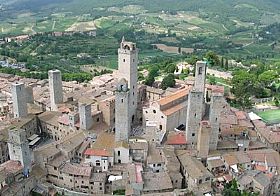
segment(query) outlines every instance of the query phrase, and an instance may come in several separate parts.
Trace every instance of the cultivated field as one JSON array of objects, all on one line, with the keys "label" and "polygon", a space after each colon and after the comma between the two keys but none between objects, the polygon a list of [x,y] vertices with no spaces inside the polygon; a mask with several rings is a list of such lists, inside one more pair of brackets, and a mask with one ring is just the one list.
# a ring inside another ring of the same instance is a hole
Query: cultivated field
[{"label": "cultivated field", "polygon": [[276,110],[272,110],[261,112],[256,113],[266,122],[270,124],[273,124],[280,123],[280,109]]}]

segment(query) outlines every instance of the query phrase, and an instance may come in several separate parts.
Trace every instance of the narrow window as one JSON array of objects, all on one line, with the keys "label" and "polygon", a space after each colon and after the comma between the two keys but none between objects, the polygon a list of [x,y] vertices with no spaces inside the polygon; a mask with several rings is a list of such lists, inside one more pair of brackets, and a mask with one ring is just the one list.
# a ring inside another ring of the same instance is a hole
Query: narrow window
[{"label": "narrow window", "polygon": [[202,67],[199,67],[199,75],[203,74],[202,73]]}]

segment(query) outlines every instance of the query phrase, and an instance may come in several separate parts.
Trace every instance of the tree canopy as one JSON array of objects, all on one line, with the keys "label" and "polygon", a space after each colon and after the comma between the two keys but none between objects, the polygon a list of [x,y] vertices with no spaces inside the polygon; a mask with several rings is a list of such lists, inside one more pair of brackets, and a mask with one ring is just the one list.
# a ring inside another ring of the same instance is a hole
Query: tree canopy
[{"label": "tree canopy", "polygon": [[174,74],[168,74],[167,76],[163,78],[161,85],[161,87],[164,91],[165,90],[169,87],[174,87],[176,83],[175,81],[175,77]]}]

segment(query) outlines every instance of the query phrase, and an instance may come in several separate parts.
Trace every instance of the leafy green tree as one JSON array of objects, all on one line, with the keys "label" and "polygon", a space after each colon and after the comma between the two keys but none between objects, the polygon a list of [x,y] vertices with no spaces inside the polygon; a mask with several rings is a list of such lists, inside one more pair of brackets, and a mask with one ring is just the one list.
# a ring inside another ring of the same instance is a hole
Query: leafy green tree
[{"label": "leafy green tree", "polygon": [[176,83],[174,74],[168,74],[167,76],[163,78],[161,85],[161,87],[164,91],[165,90],[169,87],[174,87]]},{"label": "leafy green tree", "polygon": [[193,65],[197,64],[195,63],[200,59],[197,57],[198,56],[192,55],[190,59],[188,61],[189,64]]},{"label": "leafy green tree", "polygon": [[269,71],[264,71],[263,73],[258,76],[258,80],[262,85],[263,83],[263,87],[267,87],[273,84],[271,83],[273,82],[279,77],[277,73],[278,72],[276,72],[273,70],[267,70]]},{"label": "leafy green tree", "polygon": [[153,77],[153,76],[149,74],[145,81],[144,82],[145,85],[152,86],[153,85],[155,81],[155,77]]},{"label": "leafy green tree", "polygon": [[225,65],[224,66],[225,70],[228,70],[229,68],[229,64],[228,59],[225,59]]},{"label": "leafy green tree", "polygon": [[167,65],[166,69],[165,67],[165,72],[168,73],[174,73],[176,69],[177,68],[175,64],[172,63],[172,64]]},{"label": "leafy green tree", "polygon": [[213,76],[209,76],[209,83],[212,85],[216,85],[217,83],[216,78]]},{"label": "leafy green tree", "polygon": [[158,73],[159,71],[159,67],[157,66],[152,66],[149,70],[149,75],[155,77],[156,77],[160,74]]},{"label": "leafy green tree", "polygon": [[145,85],[152,86],[155,81],[155,77],[157,77],[159,73],[158,74],[159,70],[159,67],[157,66],[153,66],[149,69],[149,73],[147,77],[144,82]]},{"label": "leafy green tree", "polygon": [[237,182],[234,178],[231,182],[226,184],[222,192],[222,195],[225,196],[258,196],[259,194],[260,193],[255,193],[244,191],[240,191],[238,188]]},{"label": "leafy green tree", "polygon": [[138,81],[143,81],[145,78],[143,74],[144,73],[139,72],[138,75]]},{"label": "leafy green tree", "polygon": [[242,108],[245,109],[245,108],[249,108],[253,105],[252,104],[250,100],[251,95],[253,95],[255,91],[255,84],[257,80],[255,75],[253,74],[248,73],[247,71],[241,70],[234,73],[232,80],[232,87],[231,91],[235,96],[235,100],[238,105]]},{"label": "leafy green tree", "polygon": [[205,57],[210,65],[211,66],[216,66],[220,65],[220,61],[218,56],[215,52],[211,51],[210,51],[206,53]]}]

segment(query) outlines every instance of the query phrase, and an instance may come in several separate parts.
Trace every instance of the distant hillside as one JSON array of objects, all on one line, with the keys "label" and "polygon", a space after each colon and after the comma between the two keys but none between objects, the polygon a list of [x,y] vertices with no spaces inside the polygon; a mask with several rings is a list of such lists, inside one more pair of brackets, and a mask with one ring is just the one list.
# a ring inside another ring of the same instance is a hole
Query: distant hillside
[{"label": "distant hillside", "polygon": [[[279,14],[280,6],[279,0],[213,0],[146,0],[103,0],[105,1],[97,0],[31,0],[13,0],[10,8],[20,11],[26,10],[31,11],[40,11],[45,10],[51,11],[50,9],[56,8],[61,11],[67,11],[72,12],[78,14],[83,14],[87,12],[91,12],[95,8],[103,7],[104,8],[113,6],[117,7],[134,4],[143,6],[146,9],[153,12],[164,10],[169,11],[178,11],[182,10],[189,11],[195,11],[204,10],[208,13],[217,13],[223,15],[238,15],[236,14],[246,11],[248,15],[248,13],[259,11],[260,12],[274,12]],[[0,0],[0,1],[7,2],[4,0]],[[245,18],[246,13],[243,13]]]}]

